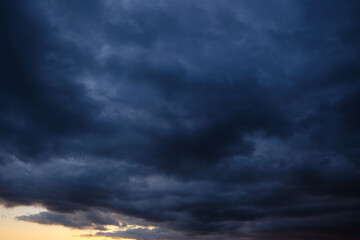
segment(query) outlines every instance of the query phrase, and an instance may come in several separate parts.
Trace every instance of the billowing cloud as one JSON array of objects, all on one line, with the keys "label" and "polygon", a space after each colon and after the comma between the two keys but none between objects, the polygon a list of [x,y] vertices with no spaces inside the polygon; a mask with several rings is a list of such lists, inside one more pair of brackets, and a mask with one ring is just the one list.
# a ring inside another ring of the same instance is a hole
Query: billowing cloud
[{"label": "billowing cloud", "polygon": [[351,1],[227,1],[96,1],[18,1],[1,1],[0,43],[0,200],[5,206],[39,204],[47,208],[46,212],[33,215],[18,216],[18,220],[83,229],[98,229],[95,235],[115,238],[158,239],[250,239],[357,239],[360,234],[358,229],[360,169],[359,161],[360,153],[360,78],[359,41],[360,35],[359,2]]}]

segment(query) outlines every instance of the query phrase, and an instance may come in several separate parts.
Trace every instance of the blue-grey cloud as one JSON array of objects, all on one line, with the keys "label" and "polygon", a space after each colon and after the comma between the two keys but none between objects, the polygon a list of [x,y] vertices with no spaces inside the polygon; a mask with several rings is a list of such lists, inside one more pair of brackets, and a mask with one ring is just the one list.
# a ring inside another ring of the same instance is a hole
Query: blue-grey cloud
[{"label": "blue-grey cloud", "polygon": [[[0,43],[0,200],[7,206],[37,204],[44,206],[48,211],[36,215],[18,216],[19,220],[48,224],[60,224],[68,227],[98,229],[101,236],[149,239],[274,239],[358,239],[359,192],[360,122],[360,67],[359,52],[360,44],[359,3],[355,1],[232,1],[97,1],[1,1]],[[121,229],[123,223],[143,227],[128,230]],[[104,231],[108,225],[119,226],[114,232]],[[155,226],[155,231],[144,227]]]}]

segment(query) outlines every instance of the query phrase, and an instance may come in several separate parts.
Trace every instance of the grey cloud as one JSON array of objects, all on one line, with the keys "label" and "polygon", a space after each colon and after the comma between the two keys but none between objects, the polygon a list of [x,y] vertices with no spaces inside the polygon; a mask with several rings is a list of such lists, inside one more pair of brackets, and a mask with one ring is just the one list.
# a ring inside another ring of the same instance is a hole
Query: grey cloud
[{"label": "grey cloud", "polygon": [[74,214],[60,214],[48,212],[41,212],[37,214],[18,216],[17,219],[23,221],[33,222],[41,224],[50,225],[62,225],[68,227],[79,229],[87,229],[106,230],[106,226],[112,225],[113,226],[120,226],[119,221],[115,218],[109,213],[105,213],[98,211],[92,211],[90,212],[78,212]]}]

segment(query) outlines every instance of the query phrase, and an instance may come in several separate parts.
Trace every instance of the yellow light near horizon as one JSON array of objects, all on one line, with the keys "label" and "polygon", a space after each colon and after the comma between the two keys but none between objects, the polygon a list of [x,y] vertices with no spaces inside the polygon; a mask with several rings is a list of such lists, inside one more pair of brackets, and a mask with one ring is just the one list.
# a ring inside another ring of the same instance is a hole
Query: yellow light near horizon
[{"label": "yellow light near horizon", "polygon": [[[93,234],[97,231],[91,230],[73,230],[62,226],[54,225],[45,225],[17,220],[16,216],[32,214],[38,213],[42,211],[47,211],[43,208],[38,206],[24,206],[12,208],[6,208],[0,205],[0,240],[87,240],[91,239],[102,240],[107,240],[112,239],[107,237],[84,237],[80,235]],[[120,240],[129,240],[131,239],[117,238]]]}]

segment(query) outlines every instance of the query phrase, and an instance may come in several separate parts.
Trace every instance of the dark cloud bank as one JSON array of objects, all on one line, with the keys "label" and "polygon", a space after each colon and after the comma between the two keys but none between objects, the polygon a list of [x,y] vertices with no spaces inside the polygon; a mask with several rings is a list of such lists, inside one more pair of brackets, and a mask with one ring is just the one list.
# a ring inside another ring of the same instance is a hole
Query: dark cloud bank
[{"label": "dark cloud bank", "polygon": [[[0,78],[0,199],[5,206],[40,204],[49,210],[35,215],[18,216],[19,220],[48,224],[58,224],[73,228],[98,230],[97,236],[124,237],[148,240],[163,239],[193,240],[232,239],[257,240],[359,239],[360,133],[360,5],[358,1],[277,1],[218,1],[212,0],[186,1],[84,1],[20,1],[6,0],[0,2]],[[117,227],[116,231],[105,231],[109,226]],[[135,229],[128,226],[143,226]]]}]

